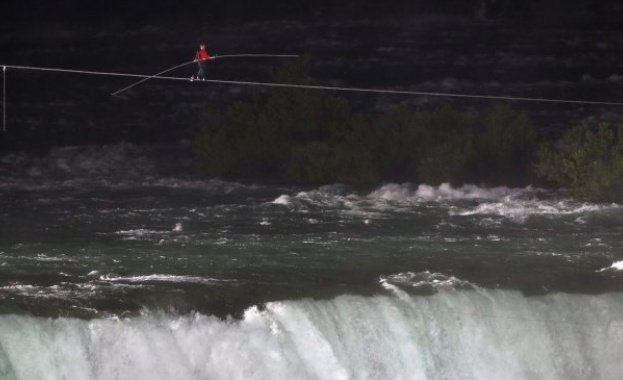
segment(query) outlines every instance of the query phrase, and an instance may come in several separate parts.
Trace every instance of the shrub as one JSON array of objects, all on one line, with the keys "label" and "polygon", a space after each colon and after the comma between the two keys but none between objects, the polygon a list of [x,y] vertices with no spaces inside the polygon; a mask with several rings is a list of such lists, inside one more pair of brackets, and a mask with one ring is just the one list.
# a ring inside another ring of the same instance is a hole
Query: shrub
[{"label": "shrub", "polygon": [[516,185],[525,183],[530,176],[531,164],[536,144],[536,135],[530,118],[524,113],[513,111],[509,106],[495,106],[481,110],[459,110],[451,108],[444,108],[432,113],[428,118],[431,130],[420,165],[420,178],[422,182],[433,184],[448,182],[459,184],[468,182],[477,183]]},{"label": "shrub", "polygon": [[[491,107],[481,110],[461,110],[448,107],[433,111],[402,108],[378,115],[355,113],[344,98],[328,95],[322,91],[290,88],[271,88],[253,99],[234,103],[222,112],[211,110],[206,111],[202,129],[196,139],[195,150],[199,168],[204,175],[235,179],[241,178],[275,180],[311,184],[342,182],[358,185],[372,184],[380,181],[442,183],[442,182],[508,184],[522,183],[530,170],[536,137],[529,117],[504,106]],[[286,63],[274,72],[275,82],[308,84],[309,60],[305,57],[297,61]]]},{"label": "shrub", "polygon": [[[226,178],[255,178],[292,181],[303,183],[320,183],[342,181],[361,183],[376,177],[368,153],[357,146],[362,140],[356,136],[362,130],[355,120],[363,121],[359,115],[351,111],[347,101],[339,97],[327,95],[321,91],[289,88],[272,88],[251,101],[234,103],[223,112],[209,110],[205,113],[203,127],[196,140],[195,149],[200,171],[205,175]],[[308,84],[309,58],[304,57],[297,61],[284,64],[272,74],[277,83]]]},{"label": "shrub", "polygon": [[603,124],[596,127],[585,125],[575,127],[564,134],[561,147],[557,148],[551,145],[543,146],[539,151],[537,158],[536,170],[538,174],[559,185],[570,189],[575,196],[581,199],[596,201],[623,201],[623,137],[623,126],[615,127]]},{"label": "shrub", "polygon": [[363,148],[368,150],[373,158],[378,172],[382,174],[383,179],[390,181],[417,181],[419,177],[419,164],[422,158],[422,154],[430,140],[429,113],[410,109],[402,107],[392,112],[384,113],[372,118],[365,131],[361,133],[362,143]]}]

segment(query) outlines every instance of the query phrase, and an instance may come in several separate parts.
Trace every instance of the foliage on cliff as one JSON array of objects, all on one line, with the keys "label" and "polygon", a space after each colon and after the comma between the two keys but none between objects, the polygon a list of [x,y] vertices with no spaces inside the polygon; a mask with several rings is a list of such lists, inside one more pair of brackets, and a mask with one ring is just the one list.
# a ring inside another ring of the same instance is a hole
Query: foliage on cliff
[{"label": "foliage on cliff", "polygon": [[[357,185],[373,184],[384,181],[421,182],[432,184],[447,182],[455,183],[522,184],[529,178],[536,141],[531,120],[523,113],[517,112],[506,106],[494,106],[483,109],[456,109],[448,107],[434,110],[418,110],[405,107],[382,113],[363,113],[353,111],[346,99],[315,89],[286,88],[274,87],[249,100],[236,102],[224,110],[207,110],[195,146],[195,150],[199,168],[204,175],[232,179],[264,179],[309,184],[342,182]],[[275,83],[308,84],[309,60],[304,59],[286,63],[274,72]]]},{"label": "foliage on cliff", "polygon": [[552,181],[557,185],[570,189],[575,197],[586,200],[623,202],[623,134],[623,126],[612,126],[603,124],[598,126],[581,125],[568,130],[564,135],[561,142],[557,147],[552,144],[545,145],[539,150],[536,170],[538,174]]}]

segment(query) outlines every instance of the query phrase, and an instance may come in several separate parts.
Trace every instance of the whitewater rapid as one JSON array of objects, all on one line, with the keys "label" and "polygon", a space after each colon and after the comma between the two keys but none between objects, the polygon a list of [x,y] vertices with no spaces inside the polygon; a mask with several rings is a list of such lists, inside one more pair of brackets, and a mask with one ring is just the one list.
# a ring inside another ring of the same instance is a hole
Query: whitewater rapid
[{"label": "whitewater rapid", "polygon": [[623,353],[623,295],[608,294],[595,297],[559,294],[527,298],[516,292],[488,290],[462,292],[444,291],[430,297],[415,297],[404,295],[364,297],[345,295],[328,300],[303,300],[274,302],[248,308],[240,320],[225,320],[198,313],[183,316],[146,312],[137,317],[87,320],[68,318],[52,319],[12,315],[0,316],[0,373],[3,379],[153,379],[517,379],[617,379],[623,371],[620,358]]},{"label": "whitewater rapid", "polygon": [[530,187],[521,188],[388,183],[365,191],[340,184],[315,187],[238,183],[193,177],[183,148],[143,147],[125,143],[110,146],[57,148],[44,157],[13,153],[0,158],[0,380],[81,379],[525,379],[620,379],[623,369],[619,359],[623,354],[623,208],[617,204],[577,202],[563,192]]}]

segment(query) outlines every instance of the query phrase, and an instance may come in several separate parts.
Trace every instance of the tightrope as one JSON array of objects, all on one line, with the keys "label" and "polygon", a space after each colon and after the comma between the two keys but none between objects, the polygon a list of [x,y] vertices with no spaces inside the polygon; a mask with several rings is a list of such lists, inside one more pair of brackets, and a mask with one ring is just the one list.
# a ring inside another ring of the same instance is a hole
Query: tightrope
[{"label": "tightrope", "polygon": [[[540,98],[470,94],[401,90],[363,88],[334,86],[279,83],[248,81],[207,79],[205,80],[197,80],[193,83],[238,85],[301,89],[323,90],[344,92],[367,93],[400,95],[411,96],[445,97],[452,98],[482,99],[495,100],[527,102],[539,102],[573,104],[623,106],[623,102],[607,101],[575,100],[548,98]],[[28,70],[93,75],[135,78],[176,81],[184,81],[188,82],[189,78],[165,76],[133,74],[123,73],[81,70],[29,66],[11,65],[3,65],[4,69],[8,68],[18,70]],[[195,61],[191,61],[175,67],[174,68],[190,64]],[[231,56],[222,56],[216,58],[226,58]]]},{"label": "tightrope", "polygon": [[[227,58],[297,58],[299,55],[287,55],[265,54],[234,54],[236,55],[231,55],[213,56],[208,60]],[[119,90],[111,94],[114,96],[119,94],[142,83],[146,81],[157,77],[163,74],[184,66],[197,62],[196,60],[192,60],[166,69],[153,75],[143,79]]]}]

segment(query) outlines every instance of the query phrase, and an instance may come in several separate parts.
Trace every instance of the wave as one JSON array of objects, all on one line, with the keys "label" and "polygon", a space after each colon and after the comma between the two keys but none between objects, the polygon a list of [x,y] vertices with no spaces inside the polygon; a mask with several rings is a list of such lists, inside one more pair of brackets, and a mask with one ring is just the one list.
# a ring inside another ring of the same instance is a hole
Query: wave
[{"label": "wave", "polygon": [[416,273],[410,272],[394,274],[381,277],[379,281],[382,286],[399,296],[404,296],[404,290],[422,294],[434,294],[441,290],[450,290],[473,289],[474,285],[466,281],[461,280],[453,276],[447,276],[441,273],[432,273],[427,271]]},{"label": "wave", "polygon": [[188,152],[188,142],[183,141],[177,144],[165,145],[140,145],[124,142],[108,145],[91,145],[54,147],[44,156],[37,156],[24,153],[11,153],[0,157],[0,176],[18,178],[85,178],[107,176],[112,176],[126,178],[138,178],[153,175],[186,174],[190,172],[193,164]]},{"label": "wave", "polygon": [[318,204],[337,205],[358,200],[379,201],[390,201],[400,203],[416,203],[437,201],[476,200],[499,200],[509,197],[516,198],[528,198],[547,193],[545,190],[531,187],[521,189],[517,188],[499,187],[489,188],[472,185],[466,185],[459,187],[453,187],[445,182],[437,187],[424,184],[416,185],[410,183],[400,184],[393,183],[384,185],[364,196],[359,195],[355,189],[340,185],[334,185],[324,186],[316,190],[302,191],[293,196],[283,194],[272,203],[287,205],[292,204],[297,201],[302,203],[306,201]]},{"label": "wave", "polygon": [[143,188],[154,189],[178,189],[203,191],[209,195],[229,194],[239,192],[264,190],[266,187],[223,181],[216,179],[198,179],[194,177],[194,163],[187,140],[168,145],[158,144],[140,145],[124,142],[108,145],[97,145],[69,146],[52,148],[47,155],[38,156],[22,152],[10,153],[0,157],[0,190],[26,190],[30,191],[49,190],[80,190],[107,189],[117,190]]},{"label": "wave", "polygon": [[361,198],[355,189],[348,186],[336,184],[323,186],[317,189],[304,191],[300,191],[295,195],[282,194],[271,202],[272,204],[281,205],[294,208],[300,208],[307,209],[316,207],[325,208],[329,207],[334,208],[350,208]]},{"label": "wave", "polygon": [[410,203],[415,204],[425,202],[449,206],[448,213],[455,216],[495,216],[510,219],[516,222],[525,222],[528,218],[536,216],[570,216],[575,217],[577,223],[584,223],[583,216],[594,214],[615,214],[610,216],[617,217],[621,210],[621,206],[614,204],[600,204],[575,201],[569,198],[561,191],[550,191],[529,186],[525,188],[516,188],[500,187],[488,188],[470,185],[455,188],[446,183],[437,187],[426,185],[419,185],[416,189],[411,185],[397,185],[393,184],[385,186],[368,195],[374,199],[388,200],[399,204]]},{"label": "wave", "polygon": [[341,185],[327,185],[314,190],[301,191],[294,195],[282,194],[271,203],[289,206],[351,206],[359,202],[368,202],[372,201],[384,203],[388,201],[397,204],[415,204],[433,201],[491,199],[498,199],[511,195],[519,196],[541,192],[544,190],[530,188],[522,189],[511,189],[506,187],[486,188],[473,185],[465,185],[458,188],[454,188],[448,184],[443,184],[437,187],[424,184],[416,185],[409,183],[403,184],[386,184],[366,195],[359,194],[356,189]]},{"label": "wave", "polygon": [[434,186],[424,184],[416,185],[407,183],[405,184],[387,184],[367,194],[358,194],[356,190],[340,185],[322,187],[316,190],[298,192],[294,195],[282,194],[271,203],[293,209],[306,210],[317,208],[336,208],[355,213],[367,213],[391,212],[407,209],[416,210],[422,207],[434,207],[445,208],[450,216],[463,217],[477,216],[505,218],[522,224],[531,217],[572,217],[575,223],[584,224],[586,216],[597,216],[601,218],[618,220],[622,218],[620,205],[614,204],[603,204],[579,202],[567,197],[564,191],[552,191],[529,186],[524,188],[494,187],[490,188],[471,185],[456,187],[446,184]]},{"label": "wave", "polygon": [[223,280],[193,276],[185,276],[162,274],[157,274],[134,276],[121,276],[113,274],[105,274],[99,276],[99,280],[107,282],[133,284],[142,284],[165,283],[173,283],[177,284],[182,283],[190,283],[211,285],[219,282],[223,282]]},{"label": "wave", "polygon": [[384,186],[368,195],[371,198],[378,198],[397,201],[413,199],[421,201],[463,200],[470,200],[499,199],[510,196],[519,197],[531,196],[543,192],[543,190],[528,187],[524,189],[513,189],[506,187],[485,188],[474,185],[466,185],[456,188],[446,183],[437,187],[424,184],[419,185],[414,189],[412,184],[389,184]]},{"label": "wave", "polygon": [[[453,187],[448,184],[433,186],[425,184],[386,184],[366,194],[355,188],[337,184],[305,190],[229,182],[216,179],[194,179],[191,174],[192,161],[187,155],[188,148],[184,142],[169,146],[160,145],[140,146],[124,142],[106,146],[82,146],[55,148],[45,157],[28,156],[22,153],[13,153],[0,157],[0,190],[74,190],[79,191],[140,189],[149,191],[168,190],[194,190],[210,196],[234,196],[226,201],[244,202],[249,201],[266,203],[266,199],[273,199],[272,204],[302,211],[325,209],[341,210],[348,213],[374,217],[380,213],[419,206],[437,205],[448,208],[449,215],[467,217],[477,215],[498,216],[522,223],[534,216],[570,216],[578,218],[577,223],[583,223],[585,215],[611,213],[621,213],[618,205],[575,202],[560,191],[548,191],[530,186],[523,188],[468,186]],[[65,192],[64,197],[76,197],[75,193]],[[138,237],[127,235],[127,240]],[[106,197],[98,194],[97,199]],[[614,215],[617,221],[622,217]]]},{"label": "wave", "polygon": [[599,270],[598,272],[613,271],[622,271],[623,269],[623,260],[621,261],[617,261],[613,263],[610,267],[606,267]]},{"label": "wave", "polygon": [[86,320],[63,318],[52,319],[13,315],[0,315],[0,372],[6,380],[47,378],[116,379],[330,379],[366,378],[371,379],[516,379],[537,378],[560,379],[612,379],[620,375],[620,358],[623,352],[623,325],[618,319],[623,311],[623,295],[619,293],[594,296],[555,294],[539,297],[525,297],[516,292],[494,291],[440,292],[430,297],[344,296],[322,301],[309,300],[271,302],[262,307],[249,307],[241,320],[223,319],[197,313],[181,316],[146,312],[135,318],[110,318]]}]

